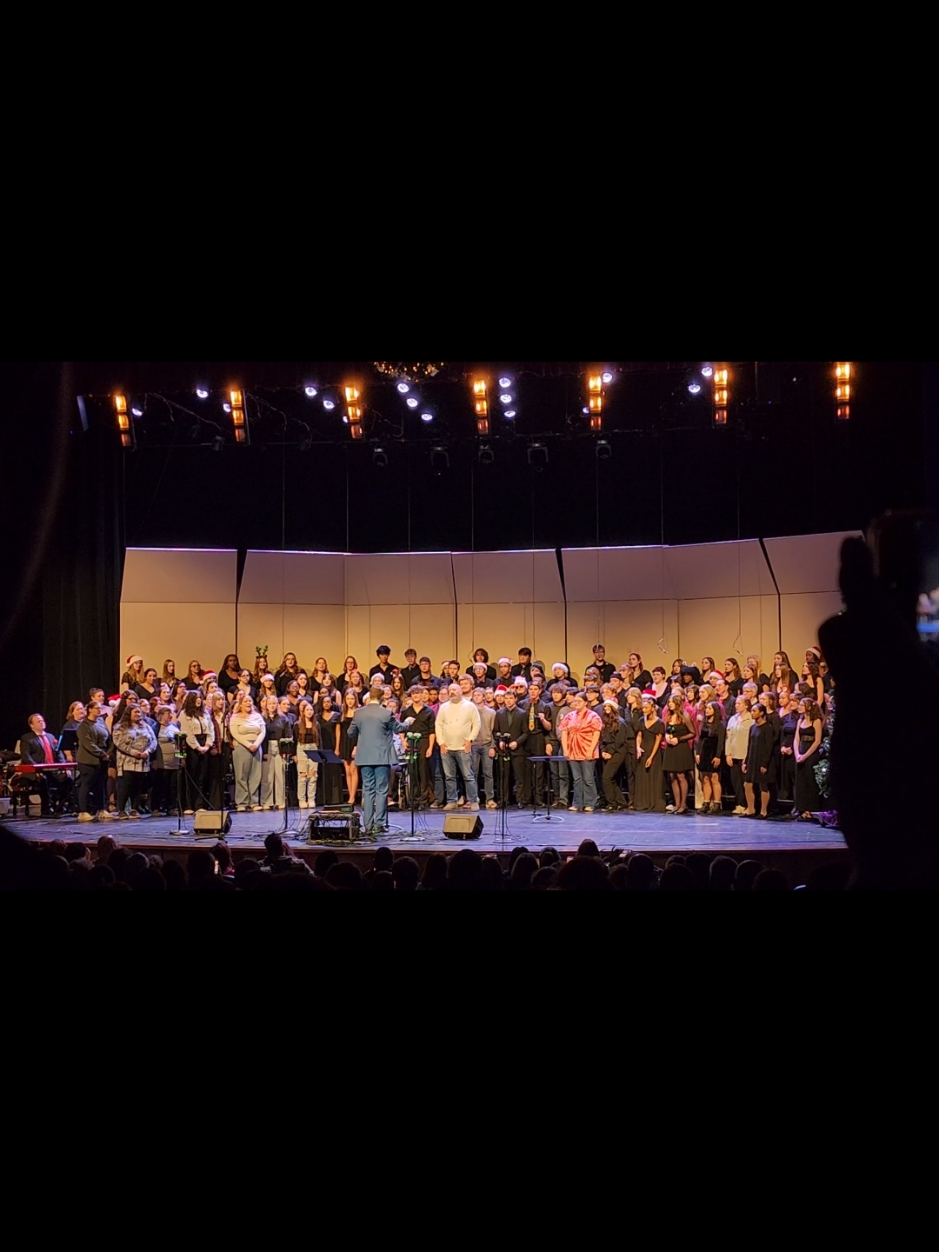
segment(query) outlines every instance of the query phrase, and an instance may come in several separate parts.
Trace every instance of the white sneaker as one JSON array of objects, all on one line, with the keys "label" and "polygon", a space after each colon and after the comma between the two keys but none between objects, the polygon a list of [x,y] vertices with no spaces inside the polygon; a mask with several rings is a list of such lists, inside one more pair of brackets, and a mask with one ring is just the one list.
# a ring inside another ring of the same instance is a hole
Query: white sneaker
[{"label": "white sneaker", "polygon": [[737,816],[745,814],[746,810],[744,806],[737,805],[733,811],[733,815]]},{"label": "white sneaker", "polygon": [[78,815],[78,822],[92,822],[95,820],[94,815],[86,812],[83,812]]},{"label": "white sneaker", "polygon": [[191,809],[187,809],[185,810],[184,811],[184,816],[193,816],[195,812]]},{"label": "white sneaker", "polygon": [[237,805],[237,812],[241,813],[247,811],[247,806],[243,806],[239,805],[238,807]]},{"label": "white sneaker", "polygon": [[470,812],[471,811],[478,812],[481,806],[477,803],[471,803],[466,806]]},{"label": "white sneaker", "polygon": [[251,811],[255,812],[259,812],[264,811],[262,805],[251,805]]},{"label": "white sneaker", "polygon": [[307,802],[299,801],[299,807],[301,810],[310,808]]},{"label": "white sneaker", "polygon": [[106,810],[100,810],[97,815],[99,820],[105,820],[107,821],[114,820],[115,815]]},{"label": "white sneaker", "polygon": [[453,803],[448,803],[443,806],[444,811],[451,811],[455,810],[460,806],[455,802]]},{"label": "white sneaker", "polygon": [[673,804],[667,804],[665,811],[668,813],[674,813],[677,807]]}]

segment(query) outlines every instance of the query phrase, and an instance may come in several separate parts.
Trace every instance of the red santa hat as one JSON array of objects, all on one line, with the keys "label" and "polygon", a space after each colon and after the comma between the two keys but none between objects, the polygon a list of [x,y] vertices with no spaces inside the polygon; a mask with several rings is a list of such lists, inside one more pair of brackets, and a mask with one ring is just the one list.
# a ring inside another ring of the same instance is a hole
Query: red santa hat
[{"label": "red santa hat", "polygon": [[143,664],[143,658],[140,656],[135,654],[127,657],[126,664],[129,666],[135,664]]}]

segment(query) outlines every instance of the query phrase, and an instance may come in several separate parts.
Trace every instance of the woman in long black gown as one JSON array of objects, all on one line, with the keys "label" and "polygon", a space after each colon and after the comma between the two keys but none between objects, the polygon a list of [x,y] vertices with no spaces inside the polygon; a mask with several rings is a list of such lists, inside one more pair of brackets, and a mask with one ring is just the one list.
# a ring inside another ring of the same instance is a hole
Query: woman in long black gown
[{"label": "woman in long black gown", "polygon": [[800,715],[795,734],[795,812],[805,819],[821,808],[821,798],[813,767],[818,763],[818,751],[822,738],[822,719],[818,703],[810,697],[799,702]]},{"label": "woman in long black gown", "polygon": [[663,756],[661,747],[666,728],[658,715],[658,709],[654,698],[644,697],[642,703],[642,719],[637,734],[637,755],[638,761],[635,786],[634,811],[665,813],[665,802],[663,786]]},{"label": "woman in long black gown", "polygon": [[[320,767],[318,781],[318,802],[320,806],[330,807],[342,804],[342,784],[344,769],[342,763],[328,763]],[[339,713],[333,707],[331,697],[324,696],[317,716],[321,749],[340,754],[340,724]]]},{"label": "woman in long black gown", "polygon": [[777,800],[781,806],[793,805],[795,796],[795,769],[794,740],[800,715],[797,704],[792,698],[789,690],[785,685],[777,689],[777,697],[779,701],[779,713],[781,720],[780,745],[780,779]]}]

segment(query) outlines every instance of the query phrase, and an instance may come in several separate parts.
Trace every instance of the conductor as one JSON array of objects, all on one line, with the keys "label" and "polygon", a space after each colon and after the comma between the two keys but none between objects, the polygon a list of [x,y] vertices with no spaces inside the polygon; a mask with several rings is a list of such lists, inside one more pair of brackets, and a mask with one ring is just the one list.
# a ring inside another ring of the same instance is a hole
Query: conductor
[{"label": "conductor", "polygon": [[367,834],[383,834],[387,832],[387,805],[392,765],[398,761],[393,736],[406,731],[412,722],[412,717],[402,723],[374,697],[369,697],[368,702],[357,710],[348,726],[348,736],[353,745],[352,759],[359,768],[362,780],[364,826]]}]

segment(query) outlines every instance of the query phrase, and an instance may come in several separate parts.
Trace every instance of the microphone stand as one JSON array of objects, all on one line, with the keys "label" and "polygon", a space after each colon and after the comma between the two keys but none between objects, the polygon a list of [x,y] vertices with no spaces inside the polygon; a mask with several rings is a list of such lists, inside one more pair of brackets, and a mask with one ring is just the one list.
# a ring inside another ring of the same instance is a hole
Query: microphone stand
[{"label": "microphone stand", "polygon": [[182,776],[186,766],[187,750],[185,735],[178,733],[175,737],[176,745],[174,756],[178,763],[176,774],[177,828],[174,833],[178,837],[187,836],[192,832],[182,829],[183,802],[182,795]]}]

